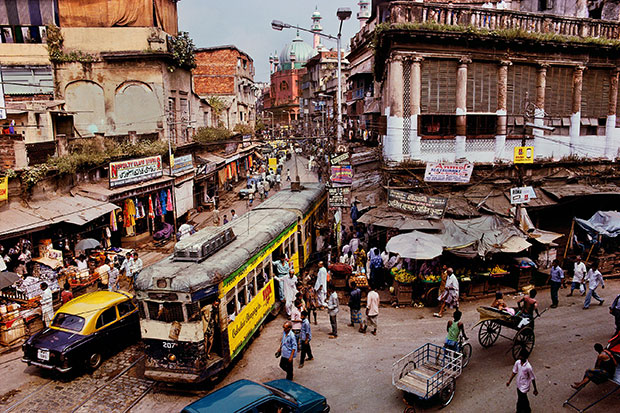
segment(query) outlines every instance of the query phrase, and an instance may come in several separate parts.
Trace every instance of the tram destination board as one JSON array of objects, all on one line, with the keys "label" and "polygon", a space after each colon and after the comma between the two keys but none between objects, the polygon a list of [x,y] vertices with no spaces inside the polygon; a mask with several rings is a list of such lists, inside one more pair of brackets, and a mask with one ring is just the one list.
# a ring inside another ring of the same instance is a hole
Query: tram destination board
[{"label": "tram destination board", "polygon": [[403,191],[392,189],[388,189],[388,206],[402,210],[425,218],[438,219],[442,218],[447,205],[447,198],[429,196],[422,194],[414,194]]}]

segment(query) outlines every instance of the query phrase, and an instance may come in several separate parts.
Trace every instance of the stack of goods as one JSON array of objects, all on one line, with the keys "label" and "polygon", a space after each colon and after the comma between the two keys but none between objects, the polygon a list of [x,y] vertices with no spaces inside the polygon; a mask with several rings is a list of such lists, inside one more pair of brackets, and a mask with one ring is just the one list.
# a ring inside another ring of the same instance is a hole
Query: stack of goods
[{"label": "stack of goods", "polygon": [[509,273],[506,269],[499,265],[497,265],[491,269],[489,269],[490,276],[495,277],[500,277],[509,274]]},{"label": "stack of goods", "polygon": [[416,280],[417,276],[403,269],[392,269],[392,274],[397,282],[406,284],[411,283],[412,283]]},{"label": "stack of goods", "polygon": [[357,287],[364,288],[369,286],[367,278],[365,274],[359,273],[355,275],[350,278],[350,282],[355,282]]},{"label": "stack of goods", "polygon": [[40,278],[34,277],[27,277],[22,281],[16,282],[16,287],[17,291],[21,293],[25,296],[27,300],[35,299],[40,297],[42,293],[40,286],[41,282],[46,282],[53,292],[60,290],[57,279],[55,278],[51,279],[47,278],[43,278],[47,275],[42,272]]},{"label": "stack of goods", "polygon": [[458,268],[455,270],[455,274],[460,281],[465,282],[471,281],[472,272],[471,269],[463,268]]},{"label": "stack of goods", "polygon": [[439,283],[441,280],[441,276],[439,275],[421,275],[422,282],[429,283]]},{"label": "stack of goods", "polygon": [[0,305],[0,344],[7,346],[26,335],[26,331],[24,322],[20,315],[20,305],[18,304],[13,303],[6,305]]}]

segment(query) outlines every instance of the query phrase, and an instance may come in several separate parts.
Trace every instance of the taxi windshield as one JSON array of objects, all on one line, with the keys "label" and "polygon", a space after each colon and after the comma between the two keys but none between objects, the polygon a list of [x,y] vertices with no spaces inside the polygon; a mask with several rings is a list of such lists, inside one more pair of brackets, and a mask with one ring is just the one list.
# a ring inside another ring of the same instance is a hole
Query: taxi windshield
[{"label": "taxi windshield", "polygon": [[81,331],[83,327],[85,322],[84,318],[79,316],[63,313],[58,313],[53,320],[52,325],[54,327],[60,328],[72,331],[79,332]]}]

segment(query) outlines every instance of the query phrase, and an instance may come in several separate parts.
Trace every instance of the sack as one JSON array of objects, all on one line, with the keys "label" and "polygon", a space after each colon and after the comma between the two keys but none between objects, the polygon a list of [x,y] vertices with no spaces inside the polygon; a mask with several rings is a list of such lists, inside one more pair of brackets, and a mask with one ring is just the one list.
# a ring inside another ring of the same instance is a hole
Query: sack
[{"label": "sack", "polygon": [[584,284],[580,284],[580,285],[579,289],[581,294],[584,294],[585,292],[585,286]]}]

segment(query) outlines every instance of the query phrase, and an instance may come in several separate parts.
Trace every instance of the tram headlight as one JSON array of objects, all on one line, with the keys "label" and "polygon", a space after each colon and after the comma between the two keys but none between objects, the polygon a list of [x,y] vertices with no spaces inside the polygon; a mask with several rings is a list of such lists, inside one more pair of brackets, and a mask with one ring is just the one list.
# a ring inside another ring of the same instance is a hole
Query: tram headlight
[{"label": "tram headlight", "polygon": [[170,362],[175,362],[177,358],[176,357],[174,354],[169,354],[168,357],[167,357]]}]

